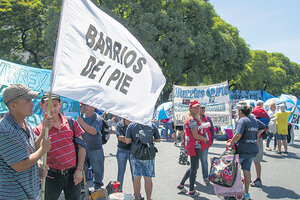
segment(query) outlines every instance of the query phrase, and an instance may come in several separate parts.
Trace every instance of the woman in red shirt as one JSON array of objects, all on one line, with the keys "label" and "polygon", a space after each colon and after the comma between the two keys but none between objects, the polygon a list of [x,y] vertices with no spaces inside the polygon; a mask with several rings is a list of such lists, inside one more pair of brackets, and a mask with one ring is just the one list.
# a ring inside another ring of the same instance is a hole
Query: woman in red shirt
[{"label": "woman in red shirt", "polygon": [[203,130],[201,125],[202,125],[199,113],[200,113],[200,103],[196,100],[191,100],[189,103],[189,115],[186,120],[185,123],[185,146],[187,150],[187,153],[190,157],[191,162],[191,166],[186,172],[180,183],[177,187],[181,192],[186,192],[186,188],[185,190],[184,186],[185,181],[189,178],[190,180],[190,186],[188,194],[190,196],[196,196],[200,194],[194,190],[194,185],[198,168],[199,167],[199,163],[201,151],[201,143],[203,142],[207,142],[206,138],[202,136],[202,132]]}]

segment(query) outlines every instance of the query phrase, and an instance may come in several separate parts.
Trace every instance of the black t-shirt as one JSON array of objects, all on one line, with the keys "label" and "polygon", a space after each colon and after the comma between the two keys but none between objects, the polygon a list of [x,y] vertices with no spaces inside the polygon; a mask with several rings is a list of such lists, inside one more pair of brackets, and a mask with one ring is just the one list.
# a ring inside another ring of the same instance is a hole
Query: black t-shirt
[{"label": "black t-shirt", "polygon": [[257,135],[259,130],[264,130],[266,125],[259,120],[250,116],[248,117],[244,117],[238,120],[236,128],[234,132],[242,135],[238,142],[236,144],[237,153],[240,154],[254,154],[254,155],[258,152],[257,141]]},{"label": "black t-shirt", "polygon": [[[128,126],[124,123],[124,127],[123,124],[122,120],[118,122],[116,126],[116,135],[117,137],[122,136],[124,136],[125,138],[126,130]],[[131,144],[127,144],[123,142],[118,140],[118,148],[129,150],[131,146]]]}]

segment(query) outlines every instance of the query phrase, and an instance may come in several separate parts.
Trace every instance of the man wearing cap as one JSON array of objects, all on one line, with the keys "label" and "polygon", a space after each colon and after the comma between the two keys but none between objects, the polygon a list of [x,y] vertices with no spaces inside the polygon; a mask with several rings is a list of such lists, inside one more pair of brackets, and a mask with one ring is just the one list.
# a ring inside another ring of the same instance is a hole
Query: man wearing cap
[{"label": "man wearing cap", "polygon": [[[62,105],[59,95],[53,94],[51,96],[51,109],[50,113],[53,118],[53,126],[49,130],[49,137],[51,137],[51,148],[47,156],[47,165],[49,165],[49,170],[47,178],[46,176],[45,199],[50,200],[58,199],[63,189],[66,199],[75,200],[80,200],[80,191],[81,187],[79,183],[82,181],[83,173],[82,175],[86,151],[82,146],[78,145],[79,149],[78,154],[78,160],[76,157],[75,148],[73,138],[74,137],[81,139],[84,132],[78,123],[78,122],[72,119],[74,133],[70,126],[67,117],[63,116],[59,111]],[[49,98],[49,92],[45,92],[42,97],[41,103],[40,104],[43,110],[47,113],[48,102]],[[35,135],[41,135],[44,126],[41,122],[34,130]]]},{"label": "man wearing cap", "polygon": [[[154,158],[150,160],[142,160],[136,159],[131,153],[130,157],[130,161],[132,168],[132,174],[134,178],[133,183],[134,191],[134,195],[136,200],[140,200],[141,180],[142,175],[144,178],[144,182],[147,199],[148,200],[152,199],[151,198],[153,188],[152,177],[155,177],[155,158]],[[135,145],[140,135],[140,131],[146,131],[152,134],[154,143],[155,142],[159,142],[161,141],[158,129],[155,124],[153,122],[151,127],[133,122],[128,125],[125,136],[125,140],[126,144],[130,144]]]},{"label": "man wearing cap", "polygon": [[288,126],[288,121],[289,117],[295,110],[297,106],[295,105],[292,110],[293,111],[286,111],[285,112],[286,108],[285,104],[283,104],[278,107],[280,108],[279,112],[275,113],[274,117],[277,118],[276,125],[277,123],[277,136],[278,150],[278,154],[281,154],[281,141],[282,141],[285,151],[282,153],[287,154],[288,154],[287,145]]},{"label": "man wearing cap", "polygon": [[[32,199],[36,200],[39,196],[40,185],[39,184],[39,172],[42,179],[45,178],[47,173],[47,169],[43,168],[41,163],[37,164],[39,160],[44,154],[48,152],[51,146],[49,139],[44,139],[44,129],[42,130],[42,134],[38,137],[35,136],[31,127],[25,119],[28,116],[32,114],[34,105],[32,101],[39,93],[31,90],[23,84],[12,84],[5,89],[3,93],[3,100],[9,111],[0,122],[0,199]],[[44,122],[46,126],[50,126],[52,120],[50,116]]]}]

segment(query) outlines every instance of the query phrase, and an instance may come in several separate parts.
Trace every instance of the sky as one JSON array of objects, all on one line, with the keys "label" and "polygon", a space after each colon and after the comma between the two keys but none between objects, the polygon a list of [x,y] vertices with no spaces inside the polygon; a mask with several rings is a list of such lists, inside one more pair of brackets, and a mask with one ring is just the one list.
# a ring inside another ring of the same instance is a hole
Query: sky
[{"label": "sky", "polygon": [[265,50],[270,53],[277,52],[282,53],[292,61],[300,64],[300,0],[210,0],[210,3],[213,5],[216,12],[222,19],[233,26],[238,28],[240,37],[242,37],[252,50]]}]

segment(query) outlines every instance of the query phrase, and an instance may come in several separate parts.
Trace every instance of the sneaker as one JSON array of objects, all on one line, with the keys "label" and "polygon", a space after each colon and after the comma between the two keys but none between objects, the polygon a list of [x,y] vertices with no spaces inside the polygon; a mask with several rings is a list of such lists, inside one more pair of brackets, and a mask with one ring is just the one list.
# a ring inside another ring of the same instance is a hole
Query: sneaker
[{"label": "sneaker", "polygon": [[203,180],[206,186],[209,186],[210,185],[210,181],[206,178],[204,179]]},{"label": "sneaker", "polygon": [[194,190],[195,191],[190,191],[188,192],[188,196],[199,196],[200,194],[200,193]]},{"label": "sneaker", "polygon": [[[260,179],[256,179],[255,181],[251,183],[251,186],[254,187],[258,187],[262,186],[262,183]],[[249,194],[248,192],[247,194]]]},{"label": "sneaker", "polygon": [[281,150],[280,152],[278,151],[277,151],[276,153],[278,154],[282,154]]},{"label": "sneaker", "polygon": [[179,184],[177,187],[178,190],[179,188],[180,192],[184,193],[188,192],[187,191],[183,185]]},{"label": "sneaker", "polygon": [[267,152],[268,151],[273,151],[268,147],[266,147]]},{"label": "sneaker", "polygon": [[277,147],[274,147],[273,149],[274,151],[278,150]]},{"label": "sneaker", "polygon": [[247,194],[243,195],[243,199],[246,200],[250,200],[251,198],[249,193],[245,193]]},{"label": "sneaker", "polygon": [[283,154],[288,154],[288,152],[283,152]]}]

